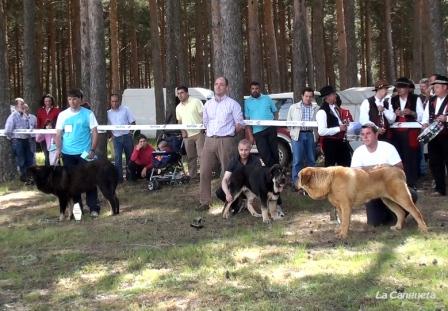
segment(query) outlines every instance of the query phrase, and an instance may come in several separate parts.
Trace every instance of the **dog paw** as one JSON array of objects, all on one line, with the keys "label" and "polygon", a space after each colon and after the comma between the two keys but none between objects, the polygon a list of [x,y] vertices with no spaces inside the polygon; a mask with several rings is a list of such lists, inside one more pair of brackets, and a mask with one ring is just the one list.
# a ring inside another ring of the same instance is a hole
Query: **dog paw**
[{"label": "dog paw", "polygon": [[262,214],[258,213],[253,213],[252,216],[259,218],[263,217],[262,216]]},{"label": "dog paw", "polygon": [[224,212],[223,212],[222,216],[224,219],[228,219],[229,218],[229,214],[231,214],[227,211],[226,211]]},{"label": "dog paw", "polygon": [[65,215],[64,214],[60,214],[59,217],[59,221],[61,222],[65,220]]},{"label": "dog paw", "polygon": [[267,224],[271,224],[272,222],[272,220],[268,218],[267,219],[263,219],[263,223]]},{"label": "dog paw", "polygon": [[347,233],[343,233],[341,232],[337,234],[336,233],[336,237],[339,239],[344,240],[347,238]]},{"label": "dog paw", "polygon": [[395,226],[391,226],[390,229],[394,231],[397,231],[402,229],[403,228],[399,225],[393,225]]},{"label": "dog paw", "polygon": [[424,226],[419,226],[419,231],[423,233],[428,233],[428,229],[426,225]]}]

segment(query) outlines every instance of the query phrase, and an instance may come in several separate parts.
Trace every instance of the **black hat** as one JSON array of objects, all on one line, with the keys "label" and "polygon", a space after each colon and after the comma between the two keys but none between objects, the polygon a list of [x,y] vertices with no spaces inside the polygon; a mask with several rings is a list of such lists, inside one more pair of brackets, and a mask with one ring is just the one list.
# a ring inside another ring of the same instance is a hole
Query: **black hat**
[{"label": "black hat", "polygon": [[332,86],[331,85],[327,85],[320,89],[320,97],[324,97],[331,94],[336,93],[336,89]]},{"label": "black hat", "polygon": [[444,76],[440,75],[437,75],[436,80],[434,80],[431,84],[431,85],[438,84],[448,84],[448,78]]},{"label": "black hat", "polygon": [[413,84],[413,82],[407,78],[405,77],[401,77],[396,80],[394,86],[398,88],[402,88],[407,87],[411,88]]}]

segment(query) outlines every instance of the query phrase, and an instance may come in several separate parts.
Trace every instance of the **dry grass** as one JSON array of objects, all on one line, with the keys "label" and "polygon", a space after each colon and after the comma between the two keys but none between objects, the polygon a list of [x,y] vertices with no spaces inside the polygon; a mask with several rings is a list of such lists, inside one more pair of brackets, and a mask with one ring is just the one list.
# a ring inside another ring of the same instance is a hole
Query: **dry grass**
[{"label": "dry grass", "polygon": [[[315,201],[290,193],[284,195],[287,217],[270,226],[264,225],[260,219],[251,217],[247,212],[227,220],[221,219],[219,203],[215,204],[210,212],[201,214],[193,210],[198,203],[198,184],[181,187],[166,186],[159,191],[150,193],[144,189],[144,183],[120,186],[121,215],[115,217],[109,216],[109,209],[104,202],[101,218],[93,220],[86,216],[81,223],[68,222],[58,223],[57,201],[52,197],[11,184],[3,188],[0,203],[0,310],[11,310],[310,310],[443,310],[448,303],[448,251],[447,247],[448,205],[446,200],[421,197],[420,205],[431,230],[427,235],[419,234],[414,221],[410,219],[402,232],[393,232],[386,228],[373,228],[366,226],[364,210],[357,210],[354,215],[349,239],[344,242],[336,240],[333,232],[336,225],[328,222],[329,206],[325,201]],[[394,291],[434,293],[435,299],[376,299],[377,293],[389,293]],[[205,227],[199,231],[190,227],[191,220],[199,216],[205,218]]]}]

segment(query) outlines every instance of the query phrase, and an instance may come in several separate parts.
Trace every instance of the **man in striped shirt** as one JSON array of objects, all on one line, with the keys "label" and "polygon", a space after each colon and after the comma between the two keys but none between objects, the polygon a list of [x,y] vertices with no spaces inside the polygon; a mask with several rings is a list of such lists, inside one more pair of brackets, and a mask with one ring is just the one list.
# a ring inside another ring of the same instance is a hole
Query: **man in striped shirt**
[{"label": "man in striped shirt", "polygon": [[220,77],[215,80],[214,87],[215,96],[205,103],[203,111],[203,123],[206,129],[206,136],[204,146],[202,151],[200,167],[200,203],[199,210],[209,210],[211,199],[211,189],[212,171],[220,163],[222,176],[231,159],[237,153],[237,147],[235,134],[244,128],[244,124],[242,112],[240,104],[231,98],[227,96],[228,88],[228,80],[224,77]]}]

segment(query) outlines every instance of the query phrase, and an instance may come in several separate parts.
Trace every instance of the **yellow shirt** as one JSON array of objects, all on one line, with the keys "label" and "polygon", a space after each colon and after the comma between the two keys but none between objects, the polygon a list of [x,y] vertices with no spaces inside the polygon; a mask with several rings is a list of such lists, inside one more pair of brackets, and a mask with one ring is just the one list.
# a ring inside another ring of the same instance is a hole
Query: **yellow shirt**
[{"label": "yellow shirt", "polygon": [[[188,125],[195,124],[202,124],[203,122],[202,111],[203,113],[203,103],[199,99],[189,96],[189,97],[186,103],[179,103],[176,108],[176,119],[182,124]],[[200,133],[200,130],[195,130],[187,130],[188,137],[191,137]]]}]

